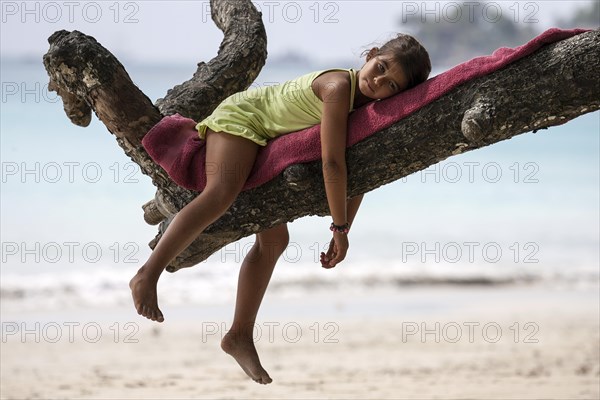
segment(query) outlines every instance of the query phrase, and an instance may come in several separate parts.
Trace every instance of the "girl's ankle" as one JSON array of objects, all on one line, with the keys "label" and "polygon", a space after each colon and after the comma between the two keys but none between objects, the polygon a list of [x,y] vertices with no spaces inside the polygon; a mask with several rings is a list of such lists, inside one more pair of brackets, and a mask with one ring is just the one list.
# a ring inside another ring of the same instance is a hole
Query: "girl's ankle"
[{"label": "girl's ankle", "polygon": [[253,327],[253,323],[251,328],[245,327],[241,328],[233,327],[227,332],[226,337],[229,339],[236,341],[241,341],[252,342],[254,341],[253,334],[254,332]]}]

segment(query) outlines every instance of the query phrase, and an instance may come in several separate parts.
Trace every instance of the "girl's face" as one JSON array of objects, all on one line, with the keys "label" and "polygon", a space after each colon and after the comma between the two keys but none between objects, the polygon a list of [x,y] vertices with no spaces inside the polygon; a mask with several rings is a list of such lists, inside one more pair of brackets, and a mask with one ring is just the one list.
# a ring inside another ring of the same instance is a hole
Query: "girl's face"
[{"label": "girl's face", "polygon": [[387,55],[375,55],[378,49],[374,48],[367,55],[366,62],[359,72],[358,77],[359,84],[358,86],[361,93],[369,98],[378,100],[386,98],[398,93],[405,89],[407,85],[407,79],[400,65],[394,61]]}]

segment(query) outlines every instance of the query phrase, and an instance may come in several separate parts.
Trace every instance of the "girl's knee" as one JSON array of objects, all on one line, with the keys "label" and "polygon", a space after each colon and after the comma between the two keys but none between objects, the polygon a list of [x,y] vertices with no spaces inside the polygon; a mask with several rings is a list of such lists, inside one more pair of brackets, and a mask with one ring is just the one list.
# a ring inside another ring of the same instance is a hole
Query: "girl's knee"
[{"label": "girl's knee", "polygon": [[235,188],[230,188],[222,186],[214,185],[216,186],[207,186],[202,193],[205,196],[211,201],[213,206],[215,210],[218,210],[221,214],[226,212],[237,198],[239,191]]},{"label": "girl's knee", "polygon": [[277,238],[275,242],[277,246],[281,253],[283,253],[287,247],[289,243],[289,234],[287,230],[287,229],[281,233]]},{"label": "girl's knee", "polygon": [[289,243],[289,233],[286,224],[282,224],[275,227],[271,228],[259,233],[257,236],[257,241],[263,249],[269,248],[269,250],[273,252],[278,256],[279,256],[284,252],[287,247]]}]

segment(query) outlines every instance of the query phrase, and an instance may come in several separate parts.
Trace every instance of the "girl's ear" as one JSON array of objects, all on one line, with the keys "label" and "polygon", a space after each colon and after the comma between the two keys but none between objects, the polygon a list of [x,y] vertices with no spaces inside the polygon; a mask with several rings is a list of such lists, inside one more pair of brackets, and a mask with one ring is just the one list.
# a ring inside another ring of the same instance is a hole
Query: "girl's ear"
[{"label": "girl's ear", "polygon": [[367,53],[366,60],[367,62],[372,58],[378,54],[379,50],[379,48],[378,47],[374,47]]}]

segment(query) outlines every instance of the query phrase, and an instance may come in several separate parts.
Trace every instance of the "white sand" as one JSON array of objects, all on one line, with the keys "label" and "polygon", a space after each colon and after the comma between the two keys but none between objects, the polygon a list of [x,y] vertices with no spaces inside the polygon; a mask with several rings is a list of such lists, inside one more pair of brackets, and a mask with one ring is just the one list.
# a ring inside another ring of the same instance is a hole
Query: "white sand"
[{"label": "white sand", "polygon": [[[531,288],[417,288],[400,288],[396,292],[356,295],[340,292],[303,299],[267,299],[258,322],[262,332],[257,345],[263,364],[274,380],[269,386],[258,385],[246,377],[233,359],[219,349],[222,324],[230,323],[229,317],[215,312],[201,324],[203,308],[192,311],[163,308],[168,320],[162,325],[139,319],[127,311],[118,318],[90,310],[88,317],[56,318],[54,326],[48,314],[35,329],[36,316],[3,315],[3,338],[1,356],[1,395],[2,399],[27,398],[91,398],[114,399],[147,398],[305,398],[450,399],[464,398],[493,399],[598,399],[600,395],[599,307],[597,290],[578,291]],[[35,343],[35,333],[7,335],[15,325],[39,332],[41,343]],[[56,335],[56,325],[61,327],[62,338],[55,343],[49,343]],[[103,335],[98,342],[90,344],[99,326]],[[69,340],[68,321],[80,323],[73,326],[72,344]],[[420,334],[424,326],[431,331],[423,339]],[[132,339],[138,343],[127,343],[126,334]],[[419,329],[418,334],[410,335],[411,329]],[[462,337],[457,337],[457,327],[461,329]],[[82,327],[89,322],[85,336]]]}]

